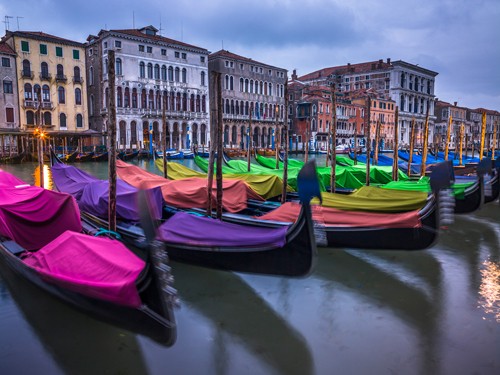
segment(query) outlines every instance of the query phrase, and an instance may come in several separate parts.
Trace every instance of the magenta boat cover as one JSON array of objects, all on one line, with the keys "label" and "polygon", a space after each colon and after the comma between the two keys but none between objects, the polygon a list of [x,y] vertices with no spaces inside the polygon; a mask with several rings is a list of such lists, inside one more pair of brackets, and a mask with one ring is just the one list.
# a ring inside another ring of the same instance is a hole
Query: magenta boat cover
[{"label": "magenta boat cover", "polygon": [[140,307],[141,301],[135,283],[145,264],[143,260],[139,258],[118,241],[103,237],[95,237],[70,231],[66,231],[53,241],[38,251],[23,260],[26,264],[44,276],[46,281],[90,297],[132,307]]},{"label": "magenta boat cover", "polygon": [[178,212],[160,226],[158,235],[159,239],[168,243],[174,243],[186,245],[205,246],[236,247],[240,246],[245,247],[256,247],[265,246],[282,247],[286,242],[286,234],[289,226],[274,228],[266,228],[241,225],[229,223],[206,217],[197,216],[183,212]]},{"label": "magenta boat cover", "polygon": [[[52,168],[52,178],[58,190],[72,195],[76,198],[81,211],[87,212],[96,216],[106,219],[108,218],[109,192],[109,181],[99,179],[73,166],[62,164],[55,164]],[[139,213],[137,203],[137,197],[138,189],[121,180],[116,180],[116,214],[118,219],[129,221],[139,221]],[[160,219],[163,202],[161,190],[158,186],[157,188],[149,189],[154,211],[153,215],[155,219]]]},{"label": "magenta boat cover", "polygon": [[0,169],[0,186],[13,186],[11,187],[22,185],[29,185],[29,184],[15,176],[11,174]]},{"label": "magenta boat cover", "polygon": [[67,194],[56,192],[33,186],[12,187],[3,185],[0,189],[0,234],[13,240],[23,247],[28,250],[38,250],[67,230],[81,231],[80,214],[74,198]]}]

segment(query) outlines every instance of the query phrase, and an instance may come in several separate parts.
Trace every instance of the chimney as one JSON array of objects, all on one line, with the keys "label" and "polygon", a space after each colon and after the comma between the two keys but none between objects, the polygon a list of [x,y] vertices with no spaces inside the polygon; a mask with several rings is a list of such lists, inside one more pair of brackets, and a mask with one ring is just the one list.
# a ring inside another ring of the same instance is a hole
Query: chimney
[{"label": "chimney", "polygon": [[456,100],[454,103],[455,108],[457,106],[458,102]]},{"label": "chimney", "polygon": [[296,69],[293,69],[292,77],[291,75],[292,80],[296,80],[297,78]]},{"label": "chimney", "polygon": [[391,58],[387,58],[387,64],[390,64],[391,62]]}]

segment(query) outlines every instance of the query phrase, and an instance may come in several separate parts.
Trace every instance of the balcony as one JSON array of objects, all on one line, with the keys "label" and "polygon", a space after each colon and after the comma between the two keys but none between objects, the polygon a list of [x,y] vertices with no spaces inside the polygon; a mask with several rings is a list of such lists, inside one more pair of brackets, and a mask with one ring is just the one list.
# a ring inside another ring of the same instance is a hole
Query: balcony
[{"label": "balcony", "polygon": [[51,74],[45,72],[41,72],[39,76],[40,78],[40,80],[45,81],[51,81],[52,77]]},{"label": "balcony", "polygon": [[48,101],[43,101],[42,103],[42,107],[43,109],[47,109],[52,110],[53,108],[52,102]]},{"label": "balcony", "polygon": [[76,83],[83,84],[83,78],[80,76],[74,76],[73,79],[73,83]]},{"label": "balcony", "polygon": [[33,79],[34,75],[34,73],[30,70],[21,70],[21,77],[31,79]]},{"label": "balcony", "polygon": [[28,109],[37,109],[39,104],[39,102],[35,100],[31,99],[25,99],[24,102],[24,107]]},{"label": "balcony", "polygon": [[56,79],[57,82],[65,82],[67,81],[67,77],[66,76],[61,74],[57,74],[55,79]]}]

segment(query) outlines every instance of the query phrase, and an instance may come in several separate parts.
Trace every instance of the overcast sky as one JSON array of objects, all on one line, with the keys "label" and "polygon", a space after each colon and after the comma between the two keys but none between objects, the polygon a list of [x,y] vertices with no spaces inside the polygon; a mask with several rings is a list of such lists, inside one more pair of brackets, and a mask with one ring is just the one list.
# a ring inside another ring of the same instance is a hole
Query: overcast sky
[{"label": "overcast sky", "polygon": [[290,75],[295,68],[299,76],[326,67],[384,59],[403,60],[437,72],[435,94],[439,99],[471,108],[483,107],[500,111],[500,0],[265,0],[135,0],[0,0],[0,17],[13,16],[9,20],[10,30],[40,31],[81,42],[90,34],[96,34],[102,29],[139,28],[150,24],[161,29],[161,35],[208,49],[211,53],[223,48],[237,54],[288,70]]}]

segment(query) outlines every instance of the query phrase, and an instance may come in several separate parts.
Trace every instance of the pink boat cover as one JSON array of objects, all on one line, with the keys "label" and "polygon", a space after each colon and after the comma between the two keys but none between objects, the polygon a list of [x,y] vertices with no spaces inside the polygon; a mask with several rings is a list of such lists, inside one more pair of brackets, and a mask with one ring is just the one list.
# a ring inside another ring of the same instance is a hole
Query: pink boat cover
[{"label": "pink boat cover", "polygon": [[[38,250],[67,230],[81,231],[82,229],[78,207],[74,198],[67,194],[56,192],[33,186],[14,187],[0,184],[0,230],[0,235],[10,238],[27,250]],[[5,176],[2,172],[2,182],[6,183]]]},{"label": "pink boat cover", "polygon": [[[346,211],[328,207],[311,205],[313,220],[325,226],[350,227],[368,227],[391,228],[416,228],[421,227],[421,221],[419,215],[418,210],[401,213],[379,213],[355,211]],[[287,202],[271,212],[259,217],[259,219],[286,222],[295,222],[298,217],[300,210],[300,204],[291,202]]]},{"label": "pink boat cover", "polygon": [[141,301],[135,283],[145,264],[143,260],[139,258],[118,241],[103,237],[95,237],[70,231],[66,231],[53,241],[28,257],[24,259],[25,264],[31,267],[44,276],[46,281],[84,295],[90,297],[132,307],[140,307]]},{"label": "pink boat cover", "polygon": [[282,247],[286,242],[286,234],[289,226],[274,228],[266,228],[241,225],[229,223],[206,217],[197,216],[183,212],[178,212],[159,227],[158,239],[169,243],[173,243],[186,245],[224,247],[256,247],[263,246]]},{"label": "pink boat cover", "polygon": [[[52,168],[52,176],[54,183],[58,190],[68,193],[75,197],[81,211],[86,212],[105,219],[108,219],[109,203],[109,181],[99,179],[73,166],[62,164],[55,164]],[[130,221],[139,221],[139,208],[137,204],[137,195],[139,190],[122,180],[116,180],[116,215],[118,219]],[[155,188],[150,190],[150,196],[155,204],[152,206],[154,219],[160,219],[162,215],[162,210],[163,200],[159,188]]]},{"label": "pink boat cover", "polygon": [[7,172],[0,169],[0,186],[13,186],[11,187],[22,185],[29,185],[29,184],[15,176]]},{"label": "pink boat cover", "polygon": [[[123,180],[133,186],[140,189],[147,189],[160,186],[164,200],[167,204],[179,208],[206,208],[208,203],[207,188],[207,179],[194,177],[180,180],[168,180],[161,176],[154,174],[134,165],[117,160],[116,165],[117,175]],[[228,212],[237,212],[247,208],[247,200],[252,199],[262,201],[264,200],[242,180],[223,180],[223,200],[222,205],[224,210]],[[216,203],[216,182],[214,179],[213,185],[212,198],[214,208]]]}]

